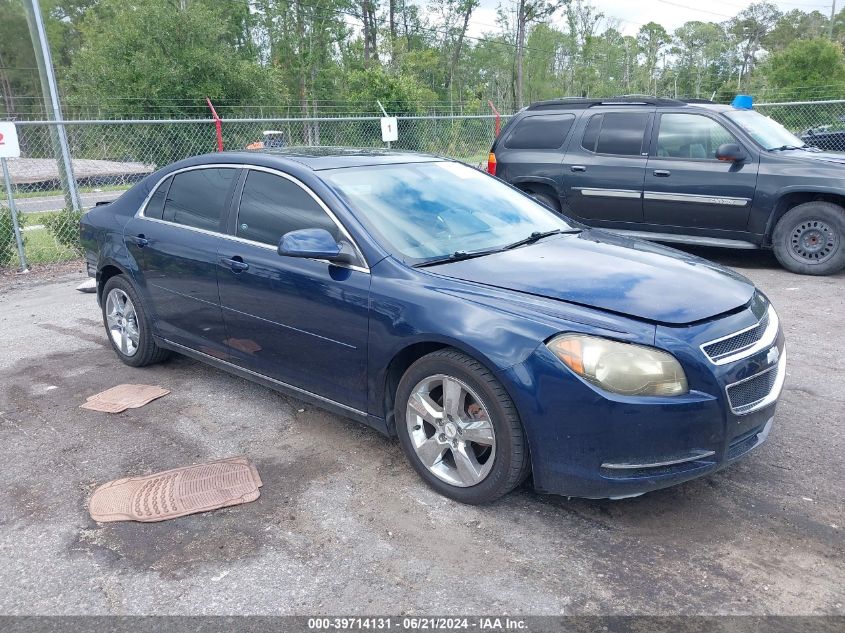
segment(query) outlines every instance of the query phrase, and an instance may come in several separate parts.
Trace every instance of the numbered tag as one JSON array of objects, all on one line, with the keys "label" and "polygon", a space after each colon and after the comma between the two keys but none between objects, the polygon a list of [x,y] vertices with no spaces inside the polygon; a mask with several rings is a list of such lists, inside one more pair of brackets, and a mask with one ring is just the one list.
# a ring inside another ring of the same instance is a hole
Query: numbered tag
[{"label": "numbered tag", "polygon": [[11,122],[0,122],[0,158],[15,158],[20,157],[20,151],[17,132],[15,124]]}]

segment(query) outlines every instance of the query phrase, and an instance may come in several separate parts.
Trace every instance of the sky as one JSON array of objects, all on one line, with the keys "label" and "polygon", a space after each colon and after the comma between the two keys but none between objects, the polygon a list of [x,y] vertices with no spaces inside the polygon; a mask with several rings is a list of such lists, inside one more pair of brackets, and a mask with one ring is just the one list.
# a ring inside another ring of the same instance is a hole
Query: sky
[{"label": "sky", "polygon": [[[634,35],[642,24],[652,21],[662,24],[670,33],[685,22],[694,20],[722,22],[732,17],[753,2],[753,0],[721,0],[706,2],[699,0],[592,0],[592,4],[609,18],[616,18],[619,22],[619,28],[626,35]],[[469,35],[476,37],[494,29],[496,18],[496,9],[500,2],[506,6],[513,0],[481,0],[480,6],[473,15]],[[770,0],[784,12],[796,9],[807,11],[818,10],[827,15],[830,14],[832,0]],[[845,0],[837,0],[837,8],[845,8]],[[553,21],[561,23],[562,19],[559,14]]]}]

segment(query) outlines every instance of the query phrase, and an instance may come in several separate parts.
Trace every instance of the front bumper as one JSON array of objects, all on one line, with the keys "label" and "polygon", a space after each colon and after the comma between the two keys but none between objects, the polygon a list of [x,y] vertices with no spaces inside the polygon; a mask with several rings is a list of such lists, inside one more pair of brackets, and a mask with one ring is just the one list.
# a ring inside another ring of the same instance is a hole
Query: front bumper
[{"label": "front bumper", "polygon": [[[661,398],[617,396],[598,389],[569,372],[543,344],[526,361],[500,373],[519,409],[530,445],[535,487],[542,492],[589,498],[623,498],[684,482],[715,471],[743,457],[766,440],[772,428],[775,409],[785,374],[785,346],[780,331],[774,345],[779,359],[772,365],[771,347],[739,361],[719,367],[709,363],[689,342],[672,341],[670,332],[657,344],[679,358],[687,371],[691,391],[683,396]],[[775,371],[778,379],[767,398],[747,412],[737,414],[730,404],[727,387],[769,370]]]}]

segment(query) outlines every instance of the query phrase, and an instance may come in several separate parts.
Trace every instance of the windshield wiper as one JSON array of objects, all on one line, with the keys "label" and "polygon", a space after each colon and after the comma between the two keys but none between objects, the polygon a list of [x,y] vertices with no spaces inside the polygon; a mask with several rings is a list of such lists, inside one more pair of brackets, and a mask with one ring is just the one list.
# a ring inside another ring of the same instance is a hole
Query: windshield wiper
[{"label": "windshield wiper", "polygon": [[581,229],[574,228],[565,230],[558,229],[542,232],[536,231],[531,233],[529,237],[528,237],[505,246],[502,250],[508,250],[516,248],[523,245],[532,244],[546,237],[558,234],[573,234],[580,233]]},{"label": "windshield wiper", "polygon": [[783,145],[779,147],[772,148],[768,151],[775,151],[796,150],[805,149],[809,147],[805,144],[800,146],[790,145]]},{"label": "windshield wiper", "polygon": [[418,268],[465,260],[500,252],[503,249],[497,248],[496,249],[492,249],[477,251],[457,251],[449,255],[435,258],[419,263],[413,265],[413,267]]}]

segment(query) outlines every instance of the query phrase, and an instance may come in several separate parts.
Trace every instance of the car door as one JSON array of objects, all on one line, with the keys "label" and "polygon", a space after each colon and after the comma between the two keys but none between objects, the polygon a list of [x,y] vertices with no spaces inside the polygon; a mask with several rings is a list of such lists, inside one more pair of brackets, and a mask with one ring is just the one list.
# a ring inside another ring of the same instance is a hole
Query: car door
[{"label": "car door", "polygon": [[134,274],[154,320],[156,333],[169,341],[218,356],[226,352],[225,335],[217,285],[217,256],[227,216],[226,212],[240,170],[232,167],[200,166],[177,172],[160,183],[149,198],[144,208],[124,228],[124,241],[139,267]]},{"label": "car door", "polygon": [[757,157],[746,150],[749,159],[740,163],[724,162],[716,159],[716,151],[721,144],[732,143],[743,145],[727,128],[714,118],[698,113],[665,112],[659,115],[646,172],[644,199],[644,220],[647,224],[698,229],[715,229],[741,231],[746,229],[757,180],[758,166]]},{"label": "car door", "polygon": [[366,410],[366,368],[370,274],[361,255],[356,265],[340,266],[320,260],[281,256],[278,252],[279,239],[289,231],[307,228],[325,228],[338,240],[353,242],[323,202],[304,185],[287,174],[255,168],[246,172],[230,226],[231,238],[223,241],[218,251],[220,296],[231,354],[247,369],[360,411]]},{"label": "car door", "polygon": [[581,135],[572,140],[564,161],[563,172],[567,202],[574,215],[596,225],[642,222],[642,195],[647,159],[647,136],[653,116],[653,109],[638,108],[634,110],[622,110],[588,113],[582,118]]}]

